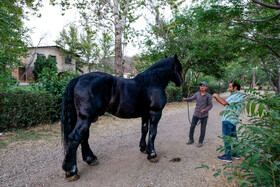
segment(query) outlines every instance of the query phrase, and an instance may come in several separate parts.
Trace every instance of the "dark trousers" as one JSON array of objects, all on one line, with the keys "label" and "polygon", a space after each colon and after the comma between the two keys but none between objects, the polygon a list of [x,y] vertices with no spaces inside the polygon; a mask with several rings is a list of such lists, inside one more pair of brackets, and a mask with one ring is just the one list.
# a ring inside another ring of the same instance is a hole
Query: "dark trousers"
[{"label": "dark trousers", "polygon": [[[203,143],[206,131],[206,128],[208,116],[201,118],[201,131],[199,141],[201,143]],[[195,116],[193,116],[191,125],[189,135],[189,140],[194,140],[194,131],[197,124],[200,118],[199,118]]]}]

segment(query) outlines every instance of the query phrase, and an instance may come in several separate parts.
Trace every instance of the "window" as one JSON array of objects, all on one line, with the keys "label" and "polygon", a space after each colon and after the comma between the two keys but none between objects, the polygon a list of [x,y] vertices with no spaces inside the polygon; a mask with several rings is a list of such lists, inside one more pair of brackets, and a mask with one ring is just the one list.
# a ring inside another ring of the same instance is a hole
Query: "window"
[{"label": "window", "polygon": [[67,56],[65,59],[65,64],[72,64],[72,59],[71,58]]},{"label": "window", "polygon": [[46,55],[43,54],[37,53],[37,57],[42,57]]},{"label": "window", "polygon": [[56,60],[56,56],[52,55],[50,55],[52,58]]}]

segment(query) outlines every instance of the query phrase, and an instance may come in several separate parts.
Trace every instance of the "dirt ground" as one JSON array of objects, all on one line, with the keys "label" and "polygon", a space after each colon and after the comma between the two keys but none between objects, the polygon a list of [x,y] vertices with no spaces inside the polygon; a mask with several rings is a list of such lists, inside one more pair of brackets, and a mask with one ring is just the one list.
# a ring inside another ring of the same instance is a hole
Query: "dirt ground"
[{"label": "dirt ground", "polygon": [[[183,102],[181,103],[171,103],[166,106],[158,126],[158,131],[155,143],[155,147],[159,160],[157,163],[151,163],[147,160],[147,156],[139,151],[139,143],[141,132],[141,119],[123,119],[105,116],[101,117],[97,123],[92,124],[89,142],[94,153],[98,157],[99,165],[95,166],[89,166],[83,162],[81,156],[80,147],[78,153],[78,168],[81,178],[77,181],[69,183],[64,180],[64,173],[61,168],[63,157],[63,151],[60,138],[60,129],[59,124],[50,127],[49,131],[53,131],[53,136],[37,141],[31,141],[19,142],[12,144],[5,148],[0,150],[0,186],[95,186],[99,187],[103,186],[126,187],[137,186],[141,187],[164,186],[180,186],[184,187],[193,186],[209,186],[213,187],[226,186],[238,186],[234,183],[228,184],[226,178],[222,175],[214,178],[212,168],[223,168],[223,163],[216,158],[220,153],[215,150],[224,143],[217,137],[221,135],[221,120],[219,114],[223,107],[213,99],[214,106],[210,112],[207,127],[204,146],[200,148],[196,147],[200,131],[200,125],[195,130],[195,143],[191,145],[187,145],[188,135],[190,125],[188,121],[187,104]],[[203,164],[208,165],[211,169],[195,169]],[[194,110],[195,102],[190,105],[190,116]],[[171,162],[175,158],[180,158],[180,162]],[[233,164],[241,161],[234,160]],[[229,95],[225,93],[224,97]]]}]

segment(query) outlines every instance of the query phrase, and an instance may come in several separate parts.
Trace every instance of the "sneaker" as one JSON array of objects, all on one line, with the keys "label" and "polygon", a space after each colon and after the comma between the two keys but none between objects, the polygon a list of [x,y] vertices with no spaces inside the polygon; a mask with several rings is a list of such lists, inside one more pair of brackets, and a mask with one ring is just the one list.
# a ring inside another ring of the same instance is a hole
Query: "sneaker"
[{"label": "sneaker", "polygon": [[232,160],[230,156],[222,155],[224,156],[218,156],[217,158],[223,161],[228,162],[232,162]]},{"label": "sneaker", "polygon": [[193,140],[190,140],[185,144],[189,144],[187,145],[194,143],[194,141]]},{"label": "sneaker", "polygon": [[239,156],[234,153],[234,155],[233,153],[231,157],[238,160],[240,159],[240,156]]},{"label": "sneaker", "polygon": [[197,145],[197,147],[202,147],[203,145],[204,144],[199,142]]}]

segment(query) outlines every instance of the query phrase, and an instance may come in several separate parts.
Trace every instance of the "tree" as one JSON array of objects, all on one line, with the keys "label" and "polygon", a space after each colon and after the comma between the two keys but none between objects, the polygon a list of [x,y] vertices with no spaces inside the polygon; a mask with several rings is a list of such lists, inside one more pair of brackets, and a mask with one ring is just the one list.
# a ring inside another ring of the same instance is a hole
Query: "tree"
[{"label": "tree", "polygon": [[28,29],[23,25],[23,19],[27,19],[28,14],[32,13],[35,14],[37,10],[37,8],[41,6],[41,2],[38,0],[1,0],[0,3],[0,87],[5,86],[11,83],[14,83],[14,80],[12,79],[11,72],[13,70],[21,64],[20,59],[21,56],[27,56],[27,45],[29,41],[29,37],[27,34]]},{"label": "tree", "polygon": [[279,23],[279,17],[280,15],[277,7],[279,7],[279,1],[277,0],[273,6],[261,1],[255,1],[253,0],[249,2],[241,0],[235,1],[225,1],[228,3],[222,3],[221,1],[211,0],[207,3],[207,7],[200,19],[206,22],[223,23],[224,27],[224,32],[220,34],[236,40],[240,40],[240,48],[244,56],[251,56],[250,53],[253,53],[256,60],[266,73],[271,86],[276,93],[280,93],[280,49],[279,34],[280,30]]},{"label": "tree", "polygon": [[[88,67],[88,72],[90,72],[94,69],[112,73],[109,66],[107,66],[107,58],[111,57],[112,53],[111,49],[112,45],[111,43],[112,39],[111,35],[107,32],[103,32],[100,40],[97,33],[97,32],[93,30],[87,25],[81,28],[79,33],[77,25],[70,25],[68,32],[65,28],[61,31],[59,39],[56,40],[56,44],[62,48],[64,53],[67,57],[76,59],[76,62],[82,62],[81,65],[86,63]],[[79,56],[78,58],[77,53]],[[77,67],[80,68],[82,67]]]},{"label": "tree", "polygon": [[[123,49],[128,40],[133,39],[129,36],[131,36],[131,23],[135,22],[141,15],[141,9],[139,14],[136,11],[148,2],[153,2],[153,0],[142,1],[132,0],[108,0],[104,1],[96,0],[89,1],[81,0],[76,0],[71,4],[65,0],[51,0],[53,3],[57,2],[61,4],[64,9],[68,8],[72,5],[78,8],[84,20],[88,20],[86,24],[100,28],[105,28],[111,31],[114,36],[115,45],[115,74],[121,77],[123,76],[124,70]],[[178,0],[173,1],[163,0],[155,0],[166,4],[171,1],[175,5]]]},{"label": "tree", "polygon": [[34,70],[31,72],[34,74],[36,81],[39,78],[42,73],[43,69],[45,68],[49,68],[51,70],[56,72],[57,74],[57,63],[55,58],[53,58],[50,54],[47,59],[46,56],[42,55],[38,56],[37,57],[37,58],[35,62],[34,63]]},{"label": "tree", "polygon": [[[86,24],[90,25],[94,25],[99,28],[101,27],[109,29],[114,34],[115,38],[115,75],[123,77],[123,45],[122,47],[123,41],[123,36],[124,30],[129,27],[129,23],[135,21],[136,17],[132,14],[137,5],[134,1],[127,0],[125,1],[114,0],[102,1],[96,0],[90,1],[76,0],[73,2],[73,6],[77,7],[80,11],[82,17],[86,20]],[[69,8],[70,4],[68,1],[60,0],[59,2],[65,9]]]},{"label": "tree", "polygon": [[[164,31],[161,31],[163,38],[158,36],[158,39],[153,39],[148,35],[146,42],[147,51],[141,56],[145,58],[150,57],[154,58],[158,54],[157,56],[162,58],[164,55],[169,54],[177,53],[183,66],[183,75],[184,77],[190,68],[199,75],[199,72],[214,76],[220,78],[223,76],[224,66],[229,62],[236,58],[236,54],[239,49],[236,45],[236,41],[230,39],[224,36],[218,36],[217,33],[221,31],[222,27],[218,24],[213,25],[205,24],[200,19],[200,15],[203,11],[203,7],[191,10],[186,10],[182,13],[177,13],[169,23],[163,23],[164,27]],[[154,31],[153,26],[150,30]]]}]

